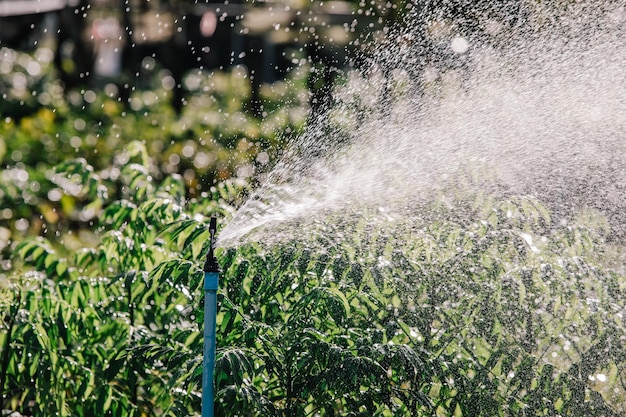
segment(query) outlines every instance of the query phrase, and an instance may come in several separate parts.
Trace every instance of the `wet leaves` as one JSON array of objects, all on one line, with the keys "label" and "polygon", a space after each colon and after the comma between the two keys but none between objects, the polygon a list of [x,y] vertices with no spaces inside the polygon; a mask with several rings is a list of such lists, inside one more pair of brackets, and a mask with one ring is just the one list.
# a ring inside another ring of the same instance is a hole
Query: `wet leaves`
[{"label": "wet leaves", "polygon": [[[313,411],[328,414],[347,412],[375,415],[517,415],[530,409],[534,414],[619,415],[623,388],[616,372],[623,364],[621,303],[624,289],[618,274],[602,261],[602,253],[610,253],[601,216],[588,212],[577,222],[549,227],[549,214],[536,199],[524,198],[477,203],[471,222],[443,215],[436,221],[379,230],[374,226],[334,224],[326,236],[312,235],[277,247],[259,244],[219,249],[221,269],[217,327],[219,332],[216,367],[217,409],[224,415],[306,415]],[[136,143],[133,153],[120,160],[118,181],[130,186],[116,201],[96,190],[109,182],[82,160],[68,163],[56,173],[76,182],[80,192],[101,200],[99,244],[61,257],[44,238],[25,241],[17,247],[15,262],[30,273],[14,272],[7,281],[15,295],[2,298],[3,324],[0,343],[10,347],[1,368],[5,374],[5,400],[12,408],[37,413],[39,405],[62,415],[70,408],[84,414],[106,408],[113,413],[198,413],[202,342],[202,259],[208,244],[207,213],[232,214],[228,203],[237,193],[236,183],[220,184],[206,201],[185,201],[179,178],[156,184]]]}]

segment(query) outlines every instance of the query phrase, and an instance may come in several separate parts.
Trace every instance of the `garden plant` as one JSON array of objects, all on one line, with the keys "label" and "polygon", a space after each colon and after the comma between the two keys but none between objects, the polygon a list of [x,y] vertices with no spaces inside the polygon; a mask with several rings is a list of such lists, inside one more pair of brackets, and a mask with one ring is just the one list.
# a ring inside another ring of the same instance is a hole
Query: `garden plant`
[{"label": "garden plant", "polygon": [[[474,221],[432,220],[410,228],[377,228],[364,218],[349,225],[353,232],[338,240],[332,230],[270,248],[257,243],[218,251],[223,283],[219,294],[217,363],[215,380],[218,415],[308,416],[315,415],[445,416],[542,415],[620,415],[623,392],[621,377],[624,356],[618,300],[623,297],[623,279],[604,264],[613,249],[604,239],[609,228],[598,213],[583,213],[574,225],[550,228],[550,212],[528,196],[500,201],[484,197],[466,201]],[[183,179],[174,175],[158,183],[149,174],[153,161],[145,156],[144,146],[134,141],[117,157],[121,197],[107,203],[98,217],[97,244],[68,254],[59,254],[45,237],[24,240],[15,247],[14,266],[3,278],[0,377],[3,389],[3,408],[29,415],[191,415],[199,414],[202,361],[202,263],[208,243],[207,216],[218,215],[226,222],[242,189],[230,182],[223,182],[202,198],[188,200]],[[106,183],[100,172],[79,159],[60,165],[55,174],[72,182],[100,205]],[[450,219],[444,207],[434,206],[438,219]]]}]

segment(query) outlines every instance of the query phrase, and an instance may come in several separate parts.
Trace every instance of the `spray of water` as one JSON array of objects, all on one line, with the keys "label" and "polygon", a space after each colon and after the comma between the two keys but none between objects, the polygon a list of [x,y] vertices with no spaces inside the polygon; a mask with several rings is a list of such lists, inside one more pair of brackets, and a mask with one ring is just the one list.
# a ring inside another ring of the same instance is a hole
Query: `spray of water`
[{"label": "spray of water", "polygon": [[220,235],[219,245],[230,246],[253,241],[276,242],[310,232],[328,215],[362,216],[364,211],[375,214],[378,221],[424,216],[415,208],[435,199],[453,207],[452,190],[495,193],[501,196],[527,194],[535,196],[565,221],[570,214],[587,206],[601,211],[610,219],[616,237],[624,235],[626,203],[626,39],[622,35],[626,27],[626,8],[618,2],[528,2],[488,7],[468,6],[464,11],[447,7],[445,2],[415,10],[406,29],[388,32],[367,69],[346,73],[346,83],[336,89],[334,107],[314,117],[306,133],[298,138],[248,202],[242,206]]}]

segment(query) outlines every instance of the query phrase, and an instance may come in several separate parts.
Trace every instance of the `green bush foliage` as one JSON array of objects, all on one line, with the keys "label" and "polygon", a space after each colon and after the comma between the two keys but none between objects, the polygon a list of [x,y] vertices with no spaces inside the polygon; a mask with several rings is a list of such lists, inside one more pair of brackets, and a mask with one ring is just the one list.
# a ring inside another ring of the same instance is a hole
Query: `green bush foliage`
[{"label": "green bush foliage", "polygon": [[[217,324],[218,340],[215,381],[217,416],[552,416],[557,415],[622,416],[624,395],[621,370],[625,364],[622,307],[624,280],[605,263],[612,249],[604,240],[608,227],[597,213],[585,213],[568,225],[552,225],[549,212],[535,199],[523,197],[508,200],[478,199],[467,204],[472,216],[455,217],[449,208],[431,207],[435,215],[421,224],[399,224],[382,229],[364,217],[349,221],[334,219],[322,235],[313,233],[273,248],[255,244],[217,251],[221,269]],[[101,206],[96,245],[62,255],[44,237],[24,241],[16,247],[13,270],[1,281],[0,374],[3,408],[25,415],[137,416],[150,415],[199,415],[201,398],[203,294],[201,269],[208,242],[208,215],[218,215],[227,222],[242,188],[229,181],[214,187],[202,199],[188,200],[184,181],[175,175],[160,183],[149,175],[153,161],[145,156],[145,146],[134,141],[122,153],[118,186],[123,194],[109,201],[102,173],[80,159],[62,164],[54,175],[75,182],[92,206]]]}]

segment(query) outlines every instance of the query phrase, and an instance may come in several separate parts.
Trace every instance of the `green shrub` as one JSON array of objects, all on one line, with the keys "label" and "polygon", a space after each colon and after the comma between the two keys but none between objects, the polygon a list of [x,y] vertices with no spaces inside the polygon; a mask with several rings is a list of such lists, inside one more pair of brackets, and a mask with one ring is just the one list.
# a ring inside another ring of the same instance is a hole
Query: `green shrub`
[{"label": "green shrub", "polygon": [[[535,199],[523,197],[506,200],[477,200],[467,205],[472,215],[459,217],[449,208],[431,207],[433,216],[379,227],[366,216],[354,219],[330,218],[323,233],[311,233],[273,248],[255,244],[217,251],[221,267],[218,316],[218,343],[215,380],[217,416],[301,416],[318,415],[367,416],[425,416],[622,415],[625,392],[620,376],[625,357],[620,302],[624,296],[623,278],[605,263],[612,249],[603,239],[608,230],[601,216],[588,212],[569,225],[552,225],[549,212]],[[2,282],[1,374],[5,408],[33,415],[199,415],[202,366],[202,265],[208,242],[207,215],[219,215],[226,223],[242,190],[233,183],[223,183],[198,200],[186,200],[185,182],[175,176],[159,183],[150,176],[151,162],[141,144],[133,142],[119,160],[118,199],[107,201],[102,173],[80,160],[64,164],[56,174],[78,184],[87,205],[102,206],[95,246],[60,255],[42,238],[22,242],[16,249],[15,268]]]}]

